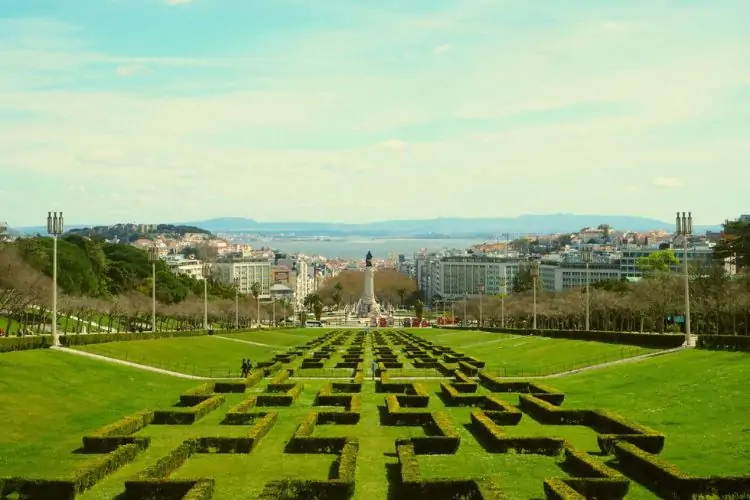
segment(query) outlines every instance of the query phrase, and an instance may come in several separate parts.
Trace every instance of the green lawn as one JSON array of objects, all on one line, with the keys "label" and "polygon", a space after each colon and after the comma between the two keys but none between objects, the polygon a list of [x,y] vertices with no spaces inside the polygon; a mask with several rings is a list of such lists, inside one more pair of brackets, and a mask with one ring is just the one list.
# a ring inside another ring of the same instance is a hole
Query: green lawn
[{"label": "green lawn", "polygon": [[[566,392],[564,407],[607,409],[666,433],[667,441],[662,456],[687,472],[698,474],[747,474],[750,461],[750,398],[743,389],[750,377],[750,354],[702,351],[688,351],[570,376],[551,378],[543,383]],[[85,433],[144,408],[165,408],[175,403],[181,391],[199,384],[54,351],[35,351],[0,354],[0,415],[5,433],[0,434],[0,476],[38,474],[49,477],[64,474],[91,457],[73,453]],[[170,477],[179,478],[210,476],[218,481],[213,499],[255,498],[267,481],[288,478],[326,480],[335,455],[283,453],[285,445],[304,416],[314,407],[315,395],[328,380],[301,380],[305,390],[291,407],[265,408],[254,411],[279,411],[280,419],[251,454],[194,455]],[[421,473],[428,478],[493,476],[511,499],[526,500],[543,498],[543,480],[548,477],[566,477],[557,457],[487,453],[469,429],[471,408],[445,407],[439,395],[440,381],[424,381],[430,394],[429,411],[444,410],[462,439],[457,455],[418,456]],[[362,388],[361,421],[356,425],[327,425],[315,427],[315,436],[355,436],[361,441],[357,462],[355,498],[365,500],[389,499],[389,489],[394,483],[395,439],[425,435],[421,427],[384,427],[379,418],[385,395],[375,393],[375,383],[366,378]],[[131,463],[112,474],[80,497],[84,500],[115,498],[124,491],[123,483],[189,437],[243,435],[248,427],[218,425],[226,412],[249,394],[229,394],[225,403],[194,424],[186,426],[151,425],[137,434],[152,437],[152,445]],[[256,349],[272,354],[274,349],[223,339],[200,337],[194,338],[123,342],[84,347],[88,350],[109,350],[110,355],[142,351],[169,360],[182,356],[209,361],[225,355],[240,359]],[[523,436],[555,436],[567,439],[582,450],[598,453],[596,433],[584,426],[545,426],[524,415],[518,426],[503,427],[508,434]],[[262,331],[237,334],[231,338],[278,345],[294,345],[312,336],[297,332]],[[477,332],[457,340],[463,347],[498,339],[477,336]],[[632,481],[629,499],[655,498],[651,493]],[[496,348],[495,343],[474,346],[480,359],[488,359]],[[370,338],[365,341],[365,365],[371,360]],[[249,392],[262,392],[270,380],[266,378]],[[519,396],[505,393],[501,397],[515,404]],[[435,337],[435,343],[453,344]],[[491,394],[480,386],[478,393]]]},{"label": "green lawn", "polygon": [[747,474],[750,470],[750,396],[747,388],[750,377],[750,354],[691,350],[657,357],[639,362],[548,380],[549,384],[567,394],[565,406],[588,408],[606,408],[665,433],[667,438],[663,456],[687,472],[694,474]]},{"label": "green lawn", "polygon": [[[230,338],[243,340],[265,344],[271,346],[286,347],[290,347],[304,344],[310,340],[325,333],[330,330],[321,331],[321,329],[307,328],[290,329],[278,329],[268,330],[264,329],[256,330],[252,330],[247,332],[227,334]],[[216,335],[223,335],[220,331],[216,331]]]},{"label": "green lawn", "polygon": [[459,331],[443,329],[412,329],[411,332],[435,343],[451,347],[458,352],[481,359],[487,363],[486,371],[494,375],[512,377],[537,376],[558,373],[653,352],[657,350],[638,347],[596,342],[501,334],[477,331]]},{"label": "green lawn", "polygon": [[215,338],[211,336],[170,338],[151,340],[142,340],[94,344],[74,347],[77,349],[106,356],[183,373],[209,377],[235,377],[239,374],[242,358],[249,358],[254,362],[265,361],[273,357],[275,353],[286,351],[286,348],[265,347],[239,341],[225,338]]},{"label": "green lawn", "polygon": [[0,359],[0,475],[34,474],[52,476],[70,472],[76,465],[91,457],[71,453],[81,446],[81,437],[87,432],[144,408],[171,405],[176,394],[196,384],[196,382],[133,369],[50,350],[2,353]]}]

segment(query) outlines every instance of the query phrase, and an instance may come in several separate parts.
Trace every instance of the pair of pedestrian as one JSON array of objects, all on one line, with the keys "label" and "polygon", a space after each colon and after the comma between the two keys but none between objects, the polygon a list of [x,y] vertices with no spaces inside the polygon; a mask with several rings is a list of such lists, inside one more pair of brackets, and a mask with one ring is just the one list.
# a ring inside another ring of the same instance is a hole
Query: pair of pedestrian
[{"label": "pair of pedestrian", "polygon": [[243,357],[241,369],[242,377],[242,378],[246,378],[249,374],[251,370],[253,365],[251,360],[249,359],[244,359]]}]

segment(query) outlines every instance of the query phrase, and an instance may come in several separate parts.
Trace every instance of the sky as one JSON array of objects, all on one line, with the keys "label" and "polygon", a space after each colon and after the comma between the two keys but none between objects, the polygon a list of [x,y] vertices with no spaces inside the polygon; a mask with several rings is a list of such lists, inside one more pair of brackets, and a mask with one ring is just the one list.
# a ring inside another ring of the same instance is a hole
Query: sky
[{"label": "sky", "polygon": [[671,221],[676,211],[693,211],[695,224],[714,224],[750,211],[745,202],[750,171],[750,1],[609,0],[530,1],[526,0],[380,0],[376,2],[333,0],[0,0],[0,218],[15,227],[45,224],[47,211],[64,211],[67,224],[181,222],[225,216],[249,217],[261,221],[319,221],[348,222],[445,217],[506,217],[534,213],[561,213],[641,215]]}]

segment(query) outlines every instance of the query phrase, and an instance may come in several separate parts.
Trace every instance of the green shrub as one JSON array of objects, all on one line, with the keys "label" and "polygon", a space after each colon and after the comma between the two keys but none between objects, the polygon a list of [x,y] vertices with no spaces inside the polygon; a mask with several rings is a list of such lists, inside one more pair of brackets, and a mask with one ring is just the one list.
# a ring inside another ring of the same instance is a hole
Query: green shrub
[{"label": "green shrub", "polygon": [[750,352],[750,336],[724,335],[699,335],[696,342],[696,347],[700,349],[722,350],[731,351],[739,351]]},{"label": "green shrub", "polygon": [[214,395],[209,398],[192,407],[171,409],[172,410],[158,410],[154,412],[154,417],[153,424],[158,425],[190,425],[204,417],[209,413],[222,405],[225,401],[225,396],[219,395]]},{"label": "green shrub", "polygon": [[151,410],[144,410],[132,416],[125,417],[117,422],[110,424],[98,429],[89,435],[82,437],[83,448],[86,453],[109,453],[114,451],[119,447],[125,444],[137,444],[137,441],[145,441],[144,449],[148,444],[148,438],[141,438],[138,440],[130,436],[144,428],[152,422],[154,418],[154,412]]},{"label": "green shrub", "polygon": [[0,353],[13,351],[32,350],[30,349],[48,348],[51,344],[51,339],[46,336],[27,336],[23,337],[0,337]]},{"label": "green shrub", "polygon": [[81,345],[137,340],[149,340],[178,337],[181,338],[185,337],[204,336],[208,334],[205,330],[196,330],[192,331],[160,332],[118,333],[102,333],[86,335],[63,335],[59,337],[61,345],[67,347]]}]

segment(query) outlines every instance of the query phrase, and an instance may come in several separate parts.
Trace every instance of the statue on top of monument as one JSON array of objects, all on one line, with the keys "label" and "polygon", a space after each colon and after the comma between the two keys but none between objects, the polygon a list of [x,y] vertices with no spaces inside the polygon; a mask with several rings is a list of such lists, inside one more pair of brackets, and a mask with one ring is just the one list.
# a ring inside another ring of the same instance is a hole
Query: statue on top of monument
[{"label": "statue on top of monument", "polygon": [[366,267],[372,267],[372,259],[373,257],[370,251],[369,250],[366,256],[365,263]]}]

